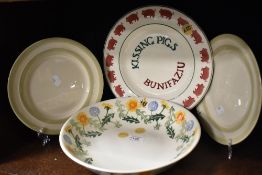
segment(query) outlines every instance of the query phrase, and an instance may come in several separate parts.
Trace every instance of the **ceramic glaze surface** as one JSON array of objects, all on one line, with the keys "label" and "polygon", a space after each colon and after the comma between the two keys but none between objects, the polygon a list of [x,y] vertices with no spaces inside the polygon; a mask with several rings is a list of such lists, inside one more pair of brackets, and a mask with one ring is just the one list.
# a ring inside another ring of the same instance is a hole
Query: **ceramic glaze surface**
[{"label": "ceramic glaze surface", "polygon": [[234,144],[238,143],[246,138],[250,133],[256,124],[261,108],[261,78],[256,60],[252,52],[246,43],[236,35],[226,34],[214,38],[211,42],[214,53],[214,61],[216,66],[211,87],[203,100],[197,108],[202,118],[204,125],[210,136],[220,143],[224,144],[228,144],[231,140],[233,145]]},{"label": "ceramic glaze surface", "polygon": [[186,108],[191,109],[201,100],[210,84],[212,78],[213,68],[213,64],[210,46],[203,32],[194,21],[182,13],[171,8],[158,6],[148,6],[131,11],[123,17],[114,25],[107,38],[104,49],[104,67],[107,79],[113,92],[116,97],[137,96],[145,96],[164,99],[172,101],[184,106]]},{"label": "ceramic glaze surface", "polygon": [[130,98],[119,98],[98,103],[82,109],[76,113],[64,124],[59,137],[61,147],[67,156],[78,163],[100,174],[105,173],[115,173],[119,174],[126,173],[135,174],[145,172],[156,172],[180,160],[192,151],[197,144],[200,138],[201,128],[196,118],[186,109],[174,103],[156,99],[148,98],[128,97]]},{"label": "ceramic glaze surface", "polygon": [[37,42],[28,47],[19,55],[10,72],[8,83],[8,90],[9,100],[14,112],[21,121],[30,128],[36,131],[41,131],[47,134],[58,134],[63,124],[71,114],[77,111],[84,106],[99,101],[102,95],[103,83],[102,71],[94,55],[86,48],[82,45],[72,40],[64,38],[49,38]]},{"label": "ceramic glaze surface", "polygon": [[[176,32],[171,28],[167,26],[158,24],[150,24],[137,29],[128,36],[123,45],[120,52],[120,70],[127,85],[133,92],[139,96],[150,96],[158,98],[172,99],[178,97],[190,83],[194,72],[194,61],[192,52],[189,44],[183,37],[180,33]],[[129,48],[137,48],[137,43],[141,42],[141,41],[144,36],[146,41],[152,45],[149,46],[142,51],[139,56],[139,64],[137,69],[128,59],[121,59],[133,54],[133,50]],[[174,40],[168,39],[167,45],[161,44],[160,37],[160,33]],[[164,88],[155,82],[161,82],[162,84],[163,79],[168,80],[170,79],[164,87]],[[175,49],[176,45],[175,41],[180,41],[180,47],[184,49]],[[178,79],[175,87],[173,80]],[[184,69],[185,65],[193,69]],[[138,86],[143,83],[146,86]],[[176,65],[176,67],[172,67],[169,65]],[[147,84],[151,88],[146,88]],[[134,68],[139,70],[133,71]],[[175,69],[178,71],[175,74]],[[131,75],[130,72],[134,72]],[[155,30],[150,30],[153,28]],[[174,56],[174,51],[176,53]],[[154,83],[151,81],[154,80]],[[149,71],[154,70],[156,71]]]},{"label": "ceramic glaze surface", "polygon": [[[75,55],[69,53],[65,54],[65,51],[53,51],[53,53],[50,52],[38,55],[35,60],[32,60],[26,67],[22,75],[23,83],[21,87],[23,94],[22,100],[27,104],[27,108],[34,108],[47,119],[51,120],[54,119],[62,119],[71,114],[75,109],[79,109],[85,103],[85,99],[88,98],[89,93],[90,89],[90,79],[88,71]],[[71,72],[67,70],[74,70],[74,73]]]}]

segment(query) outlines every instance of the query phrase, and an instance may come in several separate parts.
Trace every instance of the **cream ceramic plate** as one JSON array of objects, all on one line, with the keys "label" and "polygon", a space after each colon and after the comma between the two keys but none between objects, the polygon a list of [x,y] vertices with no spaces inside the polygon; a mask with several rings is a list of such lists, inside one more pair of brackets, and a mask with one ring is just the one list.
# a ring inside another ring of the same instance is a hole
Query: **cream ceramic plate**
[{"label": "cream ceramic plate", "polygon": [[33,44],[24,50],[19,56],[15,62],[10,72],[8,83],[8,94],[10,103],[18,118],[28,127],[36,131],[40,131],[40,130],[46,134],[58,134],[63,124],[71,114],[77,111],[84,106],[94,103],[100,100],[102,95],[103,85],[102,71],[94,55],[84,46],[72,40],[63,38],[50,38],[39,41]]},{"label": "cream ceramic plate", "polygon": [[79,164],[99,174],[107,174],[112,173],[120,174],[124,173],[133,174],[154,174],[162,170],[169,165],[173,164],[189,154],[195,147],[200,139],[201,129],[197,120],[189,111],[182,107],[173,103],[162,100],[133,97],[127,98],[118,98],[94,104],[82,109],[73,115],[64,125],[61,130],[59,139],[62,149],[67,156]]},{"label": "cream ceramic plate", "polygon": [[170,100],[190,109],[194,107],[201,99],[204,95],[210,83],[212,76],[213,65],[209,43],[203,32],[194,21],[182,13],[171,8],[158,6],[148,6],[130,12],[123,17],[114,25],[107,38],[104,49],[104,67],[107,79],[113,92],[117,97],[128,96],[145,96]]},{"label": "cream ceramic plate", "polygon": [[255,58],[252,52],[246,43],[237,36],[229,34],[225,34],[217,37],[212,40],[211,43],[214,55],[214,59],[215,69],[212,84],[203,101],[198,105],[197,109],[202,117],[203,125],[211,137],[218,142],[222,144],[229,144],[230,140],[234,144],[239,143],[247,137],[255,126],[259,116],[261,108],[261,80],[258,66]]}]

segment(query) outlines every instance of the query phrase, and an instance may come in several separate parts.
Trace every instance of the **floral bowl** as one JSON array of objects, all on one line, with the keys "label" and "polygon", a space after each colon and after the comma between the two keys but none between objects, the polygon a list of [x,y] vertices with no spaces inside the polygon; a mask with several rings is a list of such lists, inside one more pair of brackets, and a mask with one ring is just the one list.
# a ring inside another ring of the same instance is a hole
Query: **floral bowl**
[{"label": "floral bowl", "polygon": [[61,148],[68,157],[79,164],[98,174],[152,174],[156,174],[178,161],[190,153],[196,146],[200,138],[201,130],[198,120],[186,109],[174,103],[163,100],[150,98],[129,97],[127,98],[118,98],[97,103],[93,105],[84,108],[71,116],[63,126],[60,133],[59,139]]}]

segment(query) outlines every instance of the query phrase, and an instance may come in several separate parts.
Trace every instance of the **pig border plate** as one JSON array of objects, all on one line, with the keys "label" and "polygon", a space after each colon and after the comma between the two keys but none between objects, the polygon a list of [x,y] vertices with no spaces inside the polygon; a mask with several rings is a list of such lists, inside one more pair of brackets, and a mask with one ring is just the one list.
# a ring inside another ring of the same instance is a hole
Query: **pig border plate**
[{"label": "pig border plate", "polygon": [[[205,94],[210,84],[213,73],[213,61],[211,48],[208,39],[198,25],[190,18],[181,12],[169,7],[159,6],[146,6],[132,11],[123,16],[112,28],[107,37],[104,47],[104,70],[107,81],[113,93],[116,97],[139,96],[146,96],[156,98],[160,98],[174,102],[179,104],[186,108],[191,109],[198,104]],[[178,73],[179,61],[183,62],[182,66],[184,69],[180,75],[176,78],[174,74]],[[139,57],[135,58],[135,50],[140,48]],[[150,43],[144,38],[151,39],[151,46],[147,47]],[[137,73],[134,69],[138,68],[138,63],[141,64]],[[158,80],[154,82],[149,82],[154,78]],[[150,75],[150,80],[145,78]],[[159,93],[157,89],[163,90]],[[161,73],[165,72],[164,77]],[[131,61],[136,59],[138,61]]]}]

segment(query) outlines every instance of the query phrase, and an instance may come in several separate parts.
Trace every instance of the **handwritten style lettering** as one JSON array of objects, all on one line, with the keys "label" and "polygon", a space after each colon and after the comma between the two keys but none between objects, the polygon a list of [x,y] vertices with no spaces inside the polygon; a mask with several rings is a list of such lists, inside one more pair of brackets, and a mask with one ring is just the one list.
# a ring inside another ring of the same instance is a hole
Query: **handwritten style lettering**
[{"label": "handwritten style lettering", "polygon": [[148,78],[144,81],[144,85],[153,89],[163,90],[166,89],[170,88],[176,85],[182,77],[183,75],[184,70],[185,66],[185,63],[183,62],[177,62],[177,69],[176,71],[170,79],[164,82],[158,82],[151,80]]},{"label": "handwritten style lettering", "polygon": [[140,43],[136,46],[132,55],[131,63],[132,69],[139,69],[139,62],[140,56],[144,49],[150,46],[158,44],[159,46],[160,44],[165,46],[173,51],[175,51],[178,45],[178,44],[174,42],[168,37],[159,35],[160,36],[150,36],[139,42]]}]

